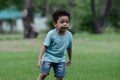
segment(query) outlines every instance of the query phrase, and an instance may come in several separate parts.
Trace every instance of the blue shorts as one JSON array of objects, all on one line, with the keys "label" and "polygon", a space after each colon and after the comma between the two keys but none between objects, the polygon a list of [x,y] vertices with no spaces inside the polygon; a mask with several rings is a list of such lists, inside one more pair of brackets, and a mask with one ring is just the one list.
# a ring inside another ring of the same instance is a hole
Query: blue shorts
[{"label": "blue shorts", "polygon": [[50,73],[50,70],[52,66],[54,71],[54,76],[57,77],[63,78],[65,76],[66,70],[66,63],[64,62],[59,63],[55,63],[51,62],[43,61],[41,68],[41,72],[43,73],[44,72],[48,74]]}]

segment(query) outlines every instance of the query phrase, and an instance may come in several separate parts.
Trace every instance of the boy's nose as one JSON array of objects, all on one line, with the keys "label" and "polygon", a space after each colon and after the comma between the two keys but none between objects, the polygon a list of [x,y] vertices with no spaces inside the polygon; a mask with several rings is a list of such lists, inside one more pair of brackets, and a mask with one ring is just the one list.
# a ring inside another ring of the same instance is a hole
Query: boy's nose
[{"label": "boy's nose", "polygon": [[65,23],[64,22],[63,27],[67,27],[67,24]]}]

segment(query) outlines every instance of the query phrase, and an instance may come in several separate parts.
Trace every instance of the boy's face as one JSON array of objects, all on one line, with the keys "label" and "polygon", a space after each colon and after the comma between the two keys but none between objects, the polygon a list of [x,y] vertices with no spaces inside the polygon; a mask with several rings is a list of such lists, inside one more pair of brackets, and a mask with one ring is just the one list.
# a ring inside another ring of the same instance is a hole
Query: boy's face
[{"label": "boy's face", "polygon": [[60,16],[57,21],[58,22],[54,22],[54,26],[60,31],[63,32],[67,31],[66,30],[69,26],[69,20],[68,16]]}]

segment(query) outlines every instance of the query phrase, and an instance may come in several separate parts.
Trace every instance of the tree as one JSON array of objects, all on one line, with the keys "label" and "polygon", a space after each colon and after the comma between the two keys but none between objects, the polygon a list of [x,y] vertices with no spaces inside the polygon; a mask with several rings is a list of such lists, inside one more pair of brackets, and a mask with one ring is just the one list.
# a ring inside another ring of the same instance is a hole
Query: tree
[{"label": "tree", "polygon": [[0,20],[0,33],[4,33],[2,26],[2,20]]},{"label": "tree", "polygon": [[91,7],[93,18],[93,20],[95,32],[96,33],[98,34],[103,32],[104,26],[105,23],[108,17],[110,11],[111,5],[112,0],[102,0],[102,4],[101,15],[101,20],[99,20],[97,16],[97,13],[96,8],[97,10],[95,0],[91,0]]},{"label": "tree", "polygon": [[24,15],[23,19],[24,29],[24,38],[37,38],[38,34],[39,33],[35,31],[34,26],[31,25],[35,22],[33,22],[34,13],[33,15],[34,9],[34,7],[32,3],[32,0],[25,0],[25,8],[23,12],[23,17]]}]

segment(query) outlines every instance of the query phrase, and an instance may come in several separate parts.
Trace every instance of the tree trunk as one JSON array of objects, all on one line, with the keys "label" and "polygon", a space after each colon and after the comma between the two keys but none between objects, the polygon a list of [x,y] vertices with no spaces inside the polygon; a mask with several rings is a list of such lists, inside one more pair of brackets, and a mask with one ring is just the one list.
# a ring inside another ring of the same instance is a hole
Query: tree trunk
[{"label": "tree trunk", "polygon": [[32,0],[25,0],[25,8],[23,13],[23,17],[24,31],[24,38],[37,38],[38,34],[38,33],[34,31],[33,26],[31,24],[35,23],[33,21],[34,13],[33,15],[34,9],[34,8],[32,4]]},{"label": "tree trunk", "polygon": [[47,0],[46,0],[45,11],[46,14],[45,14],[48,18],[49,14],[49,9],[50,9],[49,5],[49,1]]},{"label": "tree trunk", "polygon": [[2,25],[2,22],[4,21],[0,20],[0,33],[3,34],[4,33]]},{"label": "tree trunk", "polygon": [[111,5],[111,0],[103,0],[102,10],[101,11],[101,15],[102,19],[100,20],[98,20],[97,16],[96,7],[95,0],[91,0],[91,7],[93,18],[93,20],[95,32],[97,34],[103,33],[104,25],[108,17],[110,11]]}]

